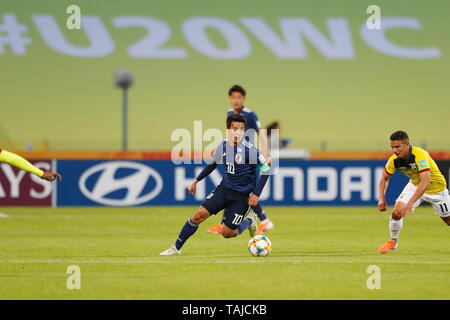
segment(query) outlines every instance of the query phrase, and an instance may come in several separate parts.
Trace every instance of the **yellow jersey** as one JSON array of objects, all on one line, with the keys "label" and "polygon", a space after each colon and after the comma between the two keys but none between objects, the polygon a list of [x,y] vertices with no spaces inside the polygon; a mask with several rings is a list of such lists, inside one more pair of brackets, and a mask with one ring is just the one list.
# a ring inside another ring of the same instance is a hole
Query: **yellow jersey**
[{"label": "yellow jersey", "polygon": [[421,148],[410,146],[409,159],[400,159],[395,154],[390,157],[385,167],[386,174],[393,175],[397,169],[398,170],[411,179],[409,180],[417,187],[420,182],[420,177],[419,173],[427,171],[430,171],[430,184],[424,193],[431,194],[436,194],[442,192],[446,189],[446,183],[445,179],[434,160],[430,156],[428,152]]}]

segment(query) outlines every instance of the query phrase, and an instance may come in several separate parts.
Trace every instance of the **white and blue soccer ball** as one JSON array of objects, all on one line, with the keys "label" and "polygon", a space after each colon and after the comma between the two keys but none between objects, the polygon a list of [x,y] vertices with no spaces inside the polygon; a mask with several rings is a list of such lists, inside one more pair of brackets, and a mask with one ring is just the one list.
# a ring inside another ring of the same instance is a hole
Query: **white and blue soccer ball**
[{"label": "white and blue soccer ball", "polygon": [[248,245],[248,249],[250,253],[254,256],[260,257],[258,256],[264,257],[269,255],[272,249],[272,245],[270,239],[267,237],[263,235],[257,235],[255,236],[249,240]]}]

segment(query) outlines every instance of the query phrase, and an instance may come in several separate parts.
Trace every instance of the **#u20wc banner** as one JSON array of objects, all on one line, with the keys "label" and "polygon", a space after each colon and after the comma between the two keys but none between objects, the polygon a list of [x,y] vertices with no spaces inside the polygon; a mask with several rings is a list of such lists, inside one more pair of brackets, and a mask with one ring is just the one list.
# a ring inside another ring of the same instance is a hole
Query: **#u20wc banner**
[{"label": "#u20wc banner", "polygon": [[[56,206],[115,206],[119,207],[132,206],[177,205],[199,205],[222,179],[221,165],[209,176],[198,184],[196,196],[189,195],[187,188],[204,167],[203,165],[188,164],[176,165],[167,160],[155,161],[103,161],[81,160],[62,160],[57,163],[58,170],[64,178],[57,185]],[[378,182],[383,173],[385,161],[323,161],[281,160],[278,172],[270,178],[261,197],[263,205],[295,206],[299,205],[312,206],[349,206],[376,205],[378,194]],[[388,202],[392,204],[407,182],[407,178],[398,173],[392,177],[387,193]]]}]

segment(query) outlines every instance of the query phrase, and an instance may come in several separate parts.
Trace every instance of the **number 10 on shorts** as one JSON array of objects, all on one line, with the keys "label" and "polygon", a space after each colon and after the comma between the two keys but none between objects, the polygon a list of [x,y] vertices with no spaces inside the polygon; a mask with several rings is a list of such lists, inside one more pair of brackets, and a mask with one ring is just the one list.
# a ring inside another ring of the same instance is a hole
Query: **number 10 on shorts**
[{"label": "number 10 on shorts", "polygon": [[235,214],[233,215],[235,216],[232,222],[232,224],[237,225],[239,225],[243,219],[243,215]]}]

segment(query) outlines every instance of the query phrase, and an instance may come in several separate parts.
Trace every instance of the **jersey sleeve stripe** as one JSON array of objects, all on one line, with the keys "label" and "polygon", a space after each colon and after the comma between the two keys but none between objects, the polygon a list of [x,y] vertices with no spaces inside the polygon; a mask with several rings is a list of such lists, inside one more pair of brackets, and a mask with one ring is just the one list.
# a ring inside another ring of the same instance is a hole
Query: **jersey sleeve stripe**
[{"label": "jersey sleeve stripe", "polygon": [[420,173],[428,171],[432,171],[431,170],[430,168],[428,168],[418,171]]},{"label": "jersey sleeve stripe", "polygon": [[392,176],[393,174],[388,172],[386,168],[384,168],[385,172],[389,175]]}]

